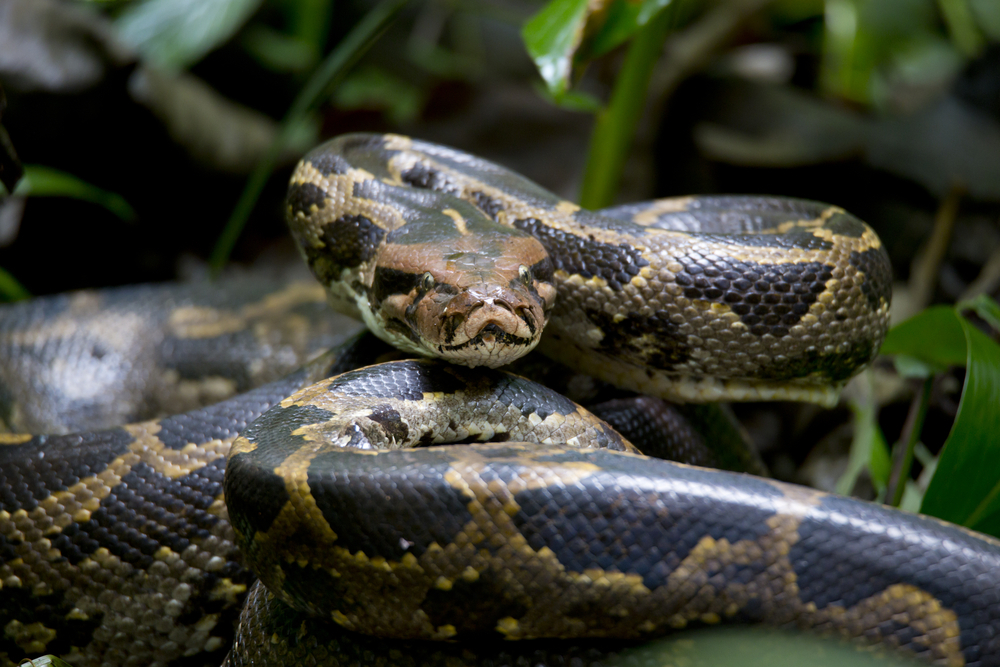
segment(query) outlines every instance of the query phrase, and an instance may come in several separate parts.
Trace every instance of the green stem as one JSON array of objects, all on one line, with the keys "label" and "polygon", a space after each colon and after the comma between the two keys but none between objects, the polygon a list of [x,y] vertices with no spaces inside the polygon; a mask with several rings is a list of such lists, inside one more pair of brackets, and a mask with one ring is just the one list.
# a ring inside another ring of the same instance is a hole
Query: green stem
[{"label": "green stem", "polygon": [[210,258],[210,265],[213,276],[218,275],[227,260],[247,221],[276,163],[281,151],[287,144],[295,129],[308,113],[330,94],[333,88],[382,34],[408,0],[384,0],[368,13],[318,67],[297,96],[283,119],[277,135],[268,150],[253,171],[231,215],[218,240]]},{"label": "green stem", "polygon": [[629,47],[607,107],[598,113],[591,139],[580,198],[581,206],[590,209],[602,208],[612,204],[617,191],[627,154],[630,150],[637,126],[645,106],[646,95],[652,73],[667,34],[673,24],[674,13],[667,6],[651,19],[636,35]]}]

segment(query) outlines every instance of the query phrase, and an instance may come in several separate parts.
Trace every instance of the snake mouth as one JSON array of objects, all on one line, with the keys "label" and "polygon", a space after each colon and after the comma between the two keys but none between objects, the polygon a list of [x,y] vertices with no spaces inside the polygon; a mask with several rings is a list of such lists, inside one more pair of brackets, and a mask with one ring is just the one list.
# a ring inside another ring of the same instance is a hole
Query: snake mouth
[{"label": "snake mouth", "polygon": [[437,349],[441,357],[457,364],[474,367],[479,366],[498,367],[522,356],[534,348],[539,338],[528,338],[508,333],[493,324],[489,324],[477,335],[461,343],[453,345],[439,345]]},{"label": "snake mouth", "polygon": [[544,315],[540,306],[507,294],[495,294],[487,297],[470,293],[455,297],[431,326],[430,334],[438,334],[438,341],[434,348],[441,357],[460,365],[497,367],[511,362],[534,348],[540,337],[541,328],[539,321],[544,325]]}]

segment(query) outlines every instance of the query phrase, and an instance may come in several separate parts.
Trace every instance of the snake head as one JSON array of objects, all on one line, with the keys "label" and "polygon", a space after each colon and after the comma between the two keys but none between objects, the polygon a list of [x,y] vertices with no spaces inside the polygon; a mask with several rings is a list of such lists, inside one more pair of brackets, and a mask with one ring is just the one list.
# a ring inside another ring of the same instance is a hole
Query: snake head
[{"label": "snake head", "polygon": [[438,357],[460,365],[497,367],[509,363],[530,351],[538,342],[555,300],[552,264],[545,250],[535,238],[508,227],[490,223],[480,233],[463,226],[465,233],[430,244],[395,242],[387,243],[374,274],[370,303],[373,331],[386,331],[389,342],[420,355]]}]

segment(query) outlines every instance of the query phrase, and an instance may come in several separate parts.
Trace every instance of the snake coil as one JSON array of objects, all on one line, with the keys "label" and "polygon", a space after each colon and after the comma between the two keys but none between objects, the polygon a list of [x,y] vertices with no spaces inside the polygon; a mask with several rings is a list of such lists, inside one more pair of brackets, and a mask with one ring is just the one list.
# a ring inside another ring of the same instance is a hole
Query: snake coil
[{"label": "snake coil", "polygon": [[[228,662],[232,666],[268,664],[606,664],[623,644],[595,644],[588,637],[636,641],[690,625],[736,620],[809,628],[911,653],[938,665],[1000,665],[1000,543],[949,524],[765,479],[647,459],[574,402],[526,380],[490,369],[537,347],[556,359],[623,387],[683,400],[795,398],[830,404],[838,388],[876,355],[888,318],[890,270],[877,236],[863,223],[836,207],[795,200],[753,197],[686,197],[588,213],[496,165],[448,148],[393,135],[346,135],[320,147],[301,162],[289,184],[288,220],[300,249],[334,306],[363,319],[378,336],[414,353],[456,361],[411,360],[363,368],[385,351],[364,338],[351,342],[287,378],[202,410],[99,432],[65,436],[4,436],[0,448],[0,653],[6,662],[46,650],[68,656],[77,667],[211,664],[228,646],[233,613],[247,600]],[[474,638],[473,644],[420,640]],[[268,588],[253,584],[248,562]]]}]

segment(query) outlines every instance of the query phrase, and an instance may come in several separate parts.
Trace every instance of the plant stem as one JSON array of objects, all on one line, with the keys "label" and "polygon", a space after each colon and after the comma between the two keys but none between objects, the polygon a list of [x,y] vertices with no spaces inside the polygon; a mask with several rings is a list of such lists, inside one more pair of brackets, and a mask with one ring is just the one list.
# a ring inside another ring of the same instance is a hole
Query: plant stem
[{"label": "plant stem", "polygon": [[636,35],[629,47],[607,106],[597,116],[591,140],[579,202],[584,208],[596,209],[612,204],[618,188],[626,157],[630,150],[637,126],[643,112],[650,78],[667,34],[673,25],[674,13],[669,5],[649,21]]},{"label": "plant stem", "polygon": [[886,491],[886,503],[898,507],[901,501],[913,462],[915,444],[919,440],[935,376],[930,376],[924,380],[921,392],[914,397],[901,434],[899,442],[894,449],[892,467]]}]

